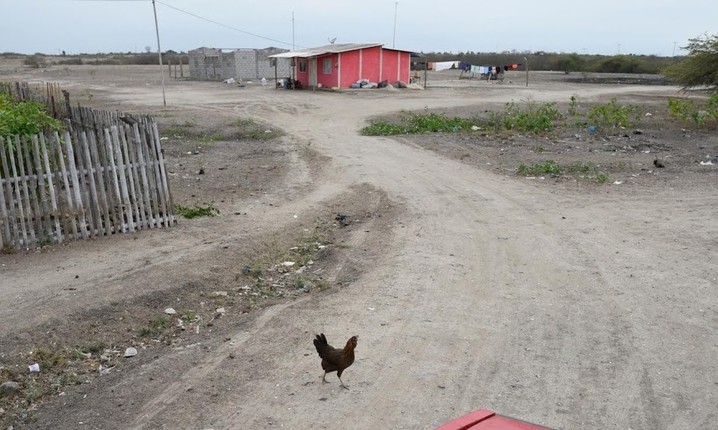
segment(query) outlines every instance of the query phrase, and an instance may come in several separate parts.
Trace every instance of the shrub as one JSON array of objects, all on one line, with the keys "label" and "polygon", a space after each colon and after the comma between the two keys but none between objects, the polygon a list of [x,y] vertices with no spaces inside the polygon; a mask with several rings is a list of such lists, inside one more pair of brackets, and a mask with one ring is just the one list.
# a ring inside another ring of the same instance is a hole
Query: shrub
[{"label": "shrub", "polygon": [[633,105],[618,105],[615,98],[607,103],[594,105],[587,114],[589,122],[594,125],[600,130],[610,129],[613,130],[619,127],[633,127],[638,121],[638,107]]},{"label": "shrub", "polygon": [[503,117],[503,127],[508,130],[516,130],[535,133],[539,133],[553,130],[556,127],[554,121],[558,120],[562,117],[560,113],[555,107],[555,103],[548,103],[538,106],[530,101],[525,109],[521,108],[513,102],[507,104]]},{"label": "shrub", "polygon": [[34,101],[22,102],[15,102],[10,95],[0,93],[0,136],[4,137],[18,135],[32,135],[50,131],[60,130],[64,128],[61,122],[51,117],[46,111],[45,106],[40,103]]},{"label": "shrub", "polygon": [[718,121],[718,94],[713,94],[708,99],[705,105],[701,106],[697,105],[693,100],[685,99],[679,99],[669,98],[667,104],[671,116],[682,121],[691,121],[698,125],[702,125],[711,118]]}]

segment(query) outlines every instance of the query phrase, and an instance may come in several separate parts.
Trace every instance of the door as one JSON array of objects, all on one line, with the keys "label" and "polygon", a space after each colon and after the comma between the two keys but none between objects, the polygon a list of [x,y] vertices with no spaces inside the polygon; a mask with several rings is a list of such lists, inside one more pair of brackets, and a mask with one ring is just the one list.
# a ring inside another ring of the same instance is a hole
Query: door
[{"label": "door", "polygon": [[309,63],[309,86],[313,88],[316,88],[317,84],[317,60],[315,56],[314,58],[310,58]]}]

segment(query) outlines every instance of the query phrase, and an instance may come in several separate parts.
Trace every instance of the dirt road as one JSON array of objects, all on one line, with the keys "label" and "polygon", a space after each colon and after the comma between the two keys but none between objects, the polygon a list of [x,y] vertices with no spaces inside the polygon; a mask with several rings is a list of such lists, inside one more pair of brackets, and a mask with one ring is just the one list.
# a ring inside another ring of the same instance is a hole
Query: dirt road
[{"label": "dirt road", "polygon": [[[173,83],[167,95],[171,107],[253,117],[284,129],[291,145],[308,145],[329,158],[321,173],[311,177],[299,161],[283,200],[276,191],[252,202],[237,202],[249,215],[241,225],[225,220],[222,229],[203,230],[202,222],[170,232],[121,239],[109,249],[102,241],[73,245],[78,253],[29,255],[32,266],[11,263],[3,267],[0,312],[23,329],[60,312],[51,308],[68,280],[57,274],[61,265],[77,289],[65,310],[124,295],[127,289],[144,291],[152,286],[132,287],[142,279],[172,279],[171,268],[190,262],[197,253],[219,248],[253,229],[271,229],[290,222],[291,217],[364,183],[383,192],[404,211],[386,224],[368,224],[352,238],[351,246],[372,249],[371,229],[381,229],[387,243],[371,251],[379,260],[345,289],[274,305],[232,331],[228,342],[179,349],[103,383],[55,400],[38,418],[35,428],[86,428],[249,429],[272,428],[309,429],[427,429],[481,407],[558,429],[693,429],[714,427],[718,397],[718,272],[718,223],[716,190],[653,189],[629,194],[555,191],[521,179],[498,176],[440,156],[407,142],[357,135],[367,117],[401,110],[501,103],[512,100],[564,101],[576,93],[586,100],[611,94],[666,93],[675,89],[556,84],[455,88],[449,85],[416,92],[344,94],[276,91],[259,87],[231,93],[215,84]],[[350,390],[342,390],[333,374],[324,385],[311,338],[321,330],[333,344],[343,344],[350,335],[360,335],[356,363],[342,375]],[[108,89],[96,96],[110,105],[157,109],[157,93],[138,88]],[[95,265],[83,264],[90,255]],[[261,202],[273,201],[270,210]]]}]

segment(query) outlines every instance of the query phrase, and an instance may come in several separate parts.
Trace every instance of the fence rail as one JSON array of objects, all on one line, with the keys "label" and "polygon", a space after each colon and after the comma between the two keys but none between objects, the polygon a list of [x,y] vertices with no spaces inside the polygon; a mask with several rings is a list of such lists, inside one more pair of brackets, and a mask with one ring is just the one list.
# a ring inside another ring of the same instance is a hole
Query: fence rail
[{"label": "fence rail", "polygon": [[48,135],[0,137],[0,247],[24,248],[74,239],[95,237],[146,229],[169,227],[176,222],[157,125],[151,117],[129,118],[115,126],[103,121],[115,114],[87,110],[85,119],[94,125],[85,131],[73,126],[70,131]]}]

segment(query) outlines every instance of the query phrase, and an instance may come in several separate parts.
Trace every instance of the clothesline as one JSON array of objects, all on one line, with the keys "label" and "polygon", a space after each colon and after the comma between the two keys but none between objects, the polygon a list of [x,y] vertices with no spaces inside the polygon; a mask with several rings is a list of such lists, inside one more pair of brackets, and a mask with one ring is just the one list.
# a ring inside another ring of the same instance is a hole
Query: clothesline
[{"label": "clothesline", "polygon": [[446,61],[442,62],[437,62],[429,63],[429,70],[439,71],[453,69],[459,69],[465,72],[477,73],[485,75],[488,74],[496,74],[511,70],[518,70],[522,64],[518,63],[501,66],[492,66],[474,65],[460,61]]}]

